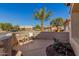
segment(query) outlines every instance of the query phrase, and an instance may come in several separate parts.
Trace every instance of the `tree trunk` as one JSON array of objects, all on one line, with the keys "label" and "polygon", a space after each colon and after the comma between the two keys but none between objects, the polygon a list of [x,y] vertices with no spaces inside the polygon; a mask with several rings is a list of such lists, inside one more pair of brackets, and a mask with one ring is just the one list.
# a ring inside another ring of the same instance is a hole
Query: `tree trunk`
[{"label": "tree trunk", "polygon": [[41,20],[41,30],[43,33],[44,29],[44,20]]},{"label": "tree trunk", "polygon": [[50,30],[52,33],[52,25],[50,25]]},{"label": "tree trunk", "polygon": [[44,29],[44,26],[42,24],[41,26],[41,30],[43,33]]}]

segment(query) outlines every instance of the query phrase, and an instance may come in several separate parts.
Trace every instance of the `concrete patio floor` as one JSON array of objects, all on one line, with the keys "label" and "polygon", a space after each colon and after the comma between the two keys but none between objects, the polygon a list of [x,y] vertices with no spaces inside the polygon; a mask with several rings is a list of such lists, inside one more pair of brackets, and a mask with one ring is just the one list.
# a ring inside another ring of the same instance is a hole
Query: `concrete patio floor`
[{"label": "concrete patio floor", "polygon": [[23,53],[23,56],[46,56],[46,47],[52,44],[53,44],[53,40],[44,40],[46,39],[42,40],[38,39],[39,40],[34,40],[34,41],[27,44],[21,46],[17,45],[18,46],[14,47],[14,49],[19,50]]}]

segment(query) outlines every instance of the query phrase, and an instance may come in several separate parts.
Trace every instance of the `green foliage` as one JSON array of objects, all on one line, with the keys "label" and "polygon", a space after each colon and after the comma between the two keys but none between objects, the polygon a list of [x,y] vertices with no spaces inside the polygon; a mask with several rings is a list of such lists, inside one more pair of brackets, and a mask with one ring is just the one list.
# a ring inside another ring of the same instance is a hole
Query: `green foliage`
[{"label": "green foliage", "polygon": [[12,24],[8,23],[0,23],[0,28],[3,30],[7,30],[8,31],[12,29]]},{"label": "green foliage", "polygon": [[58,40],[59,39],[54,38],[54,42],[53,47],[56,51],[57,53],[63,56],[74,56],[75,55],[73,50],[70,44],[71,43],[63,43]]},{"label": "green foliage", "polygon": [[35,30],[40,30],[41,29],[40,25],[37,24],[35,27]]},{"label": "green foliage", "polygon": [[41,8],[41,9],[35,12],[34,17],[39,20],[40,20],[41,24],[41,30],[45,29],[44,28],[44,21],[48,20],[50,19],[48,19],[51,14],[51,12],[49,10],[47,13],[45,8]]},{"label": "green foliage", "polygon": [[51,13],[49,10],[47,13],[45,8],[42,8],[34,14],[35,18],[40,20],[44,20],[48,18],[50,18],[48,17],[52,14]]},{"label": "green foliage", "polygon": [[19,26],[18,25],[14,26],[10,23],[0,23],[0,29],[2,29],[4,31],[16,30],[19,30]]},{"label": "green foliage", "polygon": [[64,19],[62,18],[57,18],[53,19],[50,23],[50,25],[55,26],[64,26]]}]

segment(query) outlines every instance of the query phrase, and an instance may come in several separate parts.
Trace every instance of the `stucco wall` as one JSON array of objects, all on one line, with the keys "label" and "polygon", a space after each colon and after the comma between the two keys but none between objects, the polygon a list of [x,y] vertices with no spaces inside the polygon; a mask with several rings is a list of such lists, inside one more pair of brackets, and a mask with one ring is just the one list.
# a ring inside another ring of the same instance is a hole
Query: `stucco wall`
[{"label": "stucco wall", "polygon": [[53,40],[55,38],[64,43],[65,42],[69,42],[69,32],[39,32],[41,33],[37,34],[38,35],[34,38],[38,39],[43,40],[41,39],[49,40]]},{"label": "stucco wall", "polygon": [[71,16],[71,35],[70,42],[76,55],[78,55],[79,57],[79,13],[73,13]]},{"label": "stucco wall", "polygon": [[72,46],[76,56],[79,56],[79,43],[77,43],[73,38],[70,40],[71,46]]}]

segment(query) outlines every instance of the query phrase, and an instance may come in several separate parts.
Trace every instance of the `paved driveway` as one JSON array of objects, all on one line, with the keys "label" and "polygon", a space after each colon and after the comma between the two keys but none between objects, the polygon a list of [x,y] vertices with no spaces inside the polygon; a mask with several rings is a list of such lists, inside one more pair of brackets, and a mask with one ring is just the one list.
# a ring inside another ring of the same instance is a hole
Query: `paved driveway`
[{"label": "paved driveway", "polygon": [[48,45],[53,44],[53,40],[43,40],[37,39],[39,40],[35,40],[32,42],[21,46],[17,46],[16,49],[22,51],[24,56],[45,56],[46,55],[46,51],[45,51],[47,46],[50,46]]}]

